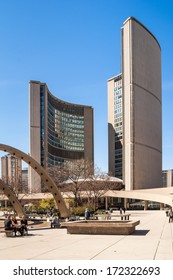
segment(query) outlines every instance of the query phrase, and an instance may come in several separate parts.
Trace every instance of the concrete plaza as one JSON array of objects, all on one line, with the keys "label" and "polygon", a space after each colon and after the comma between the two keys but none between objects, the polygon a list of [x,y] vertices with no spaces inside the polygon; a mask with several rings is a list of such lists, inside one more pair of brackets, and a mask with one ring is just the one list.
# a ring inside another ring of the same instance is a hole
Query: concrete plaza
[{"label": "concrete plaza", "polygon": [[81,260],[173,260],[173,222],[169,223],[164,210],[156,211],[152,211],[128,211],[131,215],[131,220],[140,220],[140,224],[136,227],[136,231],[131,235],[70,235],[65,228],[56,229],[44,228],[30,228],[28,236],[7,238],[4,233],[0,233],[0,259],[3,260]]}]

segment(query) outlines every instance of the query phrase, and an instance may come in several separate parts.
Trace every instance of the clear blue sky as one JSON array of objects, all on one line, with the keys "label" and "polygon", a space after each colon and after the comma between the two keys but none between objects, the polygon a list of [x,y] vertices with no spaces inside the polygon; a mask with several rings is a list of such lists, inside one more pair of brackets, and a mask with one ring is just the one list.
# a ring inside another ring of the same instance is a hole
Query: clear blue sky
[{"label": "clear blue sky", "polygon": [[95,162],[103,171],[107,171],[107,98],[107,79],[120,72],[121,28],[125,20],[130,16],[134,16],[152,32],[158,40],[162,49],[162,81],[163,89],[162,93],[163,111],[163,169],[173,169],[173,47],[173,1],[163,0],[128,1],[104,0],[0,0],[0,143],[11,145],[22,150],[27,153],[29,152],[29,111],[28,94],[29,80],[38,80],[46,82],[52,94],[61,99],[69,102],[93,106],[94,110],[95,154]]}]

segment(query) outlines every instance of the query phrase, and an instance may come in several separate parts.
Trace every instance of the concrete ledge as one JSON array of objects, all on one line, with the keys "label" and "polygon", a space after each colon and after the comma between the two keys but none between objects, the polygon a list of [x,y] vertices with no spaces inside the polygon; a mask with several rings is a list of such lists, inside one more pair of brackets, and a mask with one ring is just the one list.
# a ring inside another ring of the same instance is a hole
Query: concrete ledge
[{"label": "concrete ledge", "polygon": [[105,235],[128,235],[134,232],[137,225],[139,225],[140,221],[138,220],[136,221],[82,221],[67,223],[64,225],[67,229],[67,233],[72,234],[86,234]]}]

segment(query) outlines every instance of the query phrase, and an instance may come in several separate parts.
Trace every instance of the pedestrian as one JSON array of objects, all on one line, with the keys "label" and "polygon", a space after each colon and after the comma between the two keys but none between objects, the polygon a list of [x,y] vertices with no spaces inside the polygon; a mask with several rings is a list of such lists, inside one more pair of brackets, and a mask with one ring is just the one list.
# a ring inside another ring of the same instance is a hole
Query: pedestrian
[{"label": "pedestrian", "polygon": [[60,224],[59,217],[57,216],[53,216],[51,223],[51,228],[55,227],[53,228],[58,227],[60,226]]},{"label": "pedestrian", "polygon": [[169,210],[169,223],[173,221],[173,212],[171,207]]},{"label": "pedestrian", "polygon": [[87,208],[86,207],[85,214],[85,219],[88,220],[90,219],[90,210]]},{"label": "pedestrian", "polygon": [[166,216],[169,216],[169,209],[167,207],[165,212],[166,214]]},{"label": "pedestrian", "polygon": [[11,215],[8,215],[7,219],[5,220],[4,225],[5,230],[10,230],[14,232],[16,237],[16,228],[13,227],[12,223],[12,219]]},{"label": "pedestrian", "polygon": [[27,232],[28,232],[27,225],[28,227],[28,221],[25,215],[23,215],[21,221],[20,219],[21,226],[22,226],[24,231]]},{"label": "pedestrian", "polygon": [[24,233],[23,226],[20,226],[17,221],[16,217],[14,215],[11,217],[12,225],[12,226],[15,232],[15,237],[16,235],[17,230],[19,232],[20,232],[21,235],[25,234]]}]

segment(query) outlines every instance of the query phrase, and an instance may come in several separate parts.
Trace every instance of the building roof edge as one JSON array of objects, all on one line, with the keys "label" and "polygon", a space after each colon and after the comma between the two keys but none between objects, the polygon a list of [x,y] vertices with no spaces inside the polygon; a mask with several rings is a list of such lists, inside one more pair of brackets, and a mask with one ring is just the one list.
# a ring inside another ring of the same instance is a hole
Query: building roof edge
[{"label": "building roof edge", "polygon": [[122,73],[120,73],[116,75],[108,79],[107,78],[107,82],[108,82],[116,78],[117,77],[122,75]]},{"label": "building roof edge", "polygon": [[135,21],[140,25],[149,33],[150,33],[150,35],[154,38],[158,45],[161,50],[161,47],[157,39],[153,34],[145,25],[135,18],[136,17],[130,16],[132,17],[127,18],[123,23],[124,26],[128,21],[132,20]]}]

